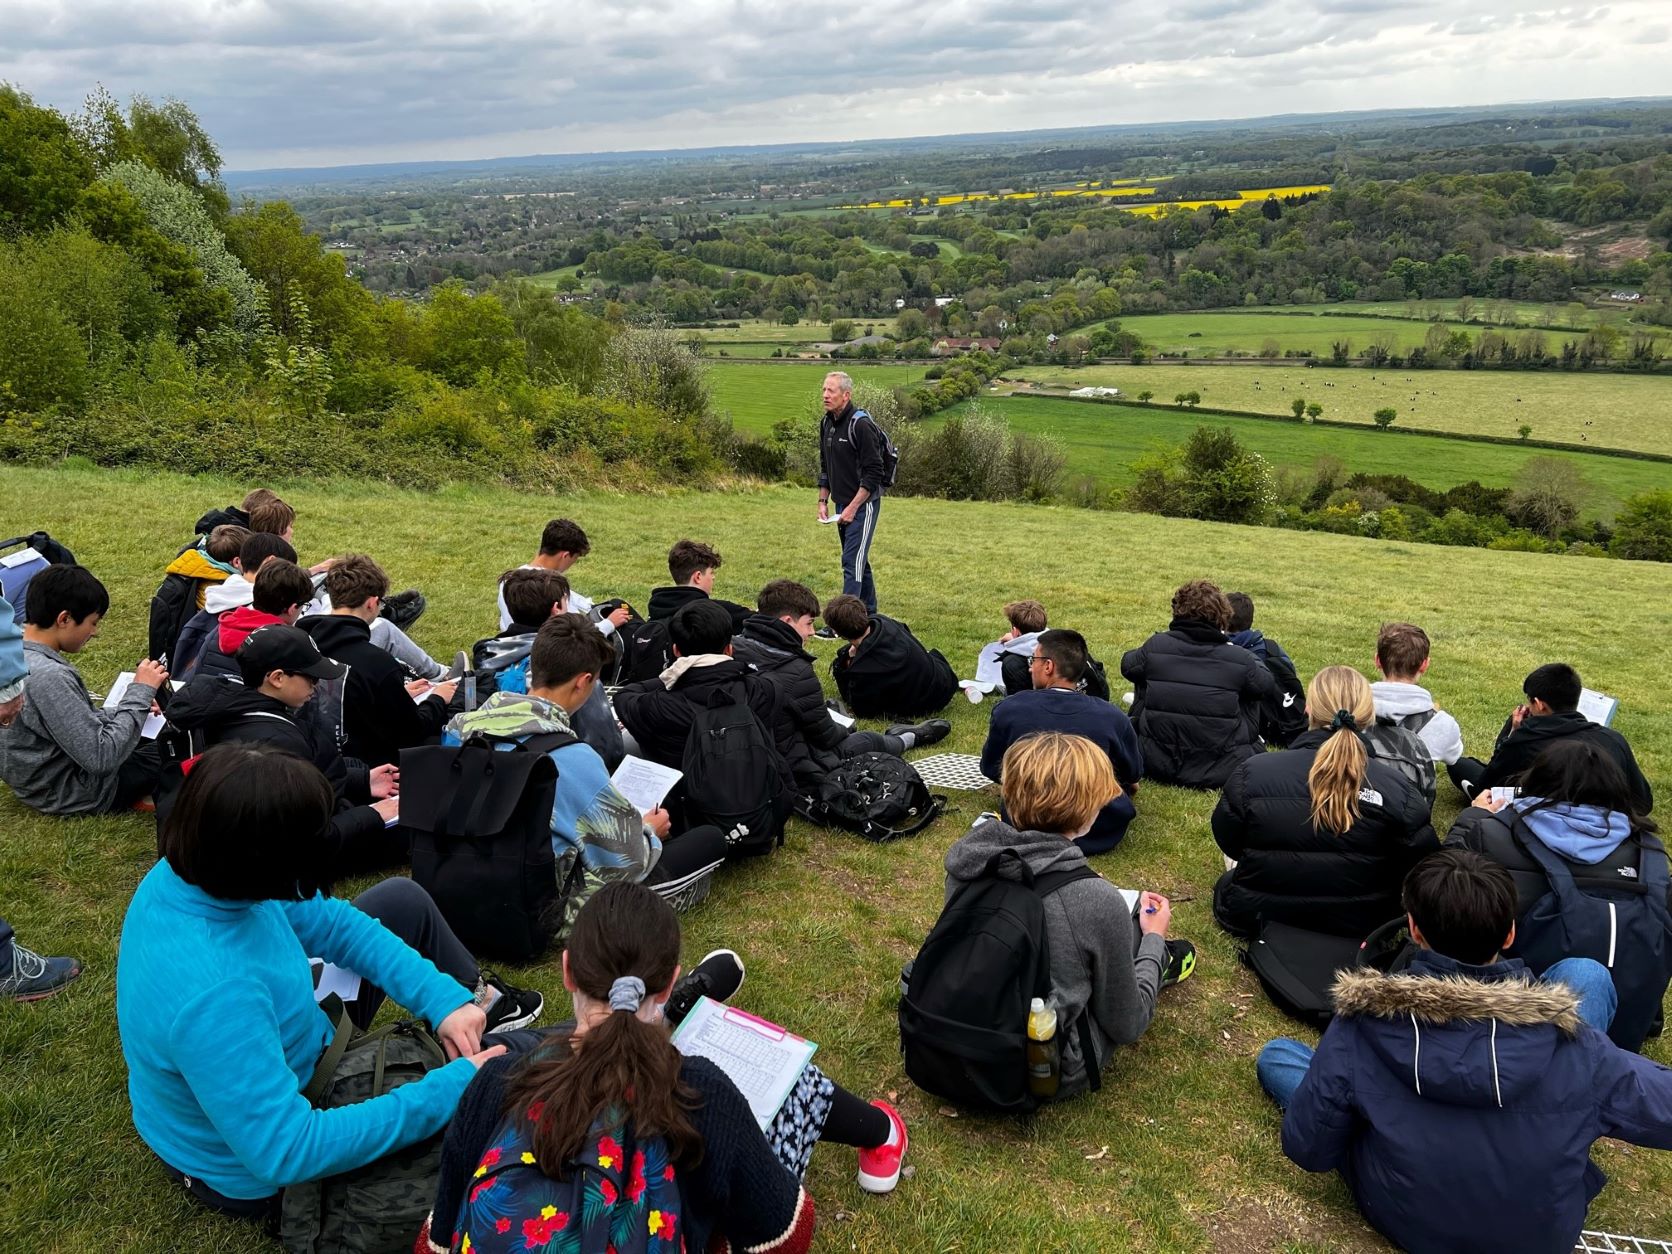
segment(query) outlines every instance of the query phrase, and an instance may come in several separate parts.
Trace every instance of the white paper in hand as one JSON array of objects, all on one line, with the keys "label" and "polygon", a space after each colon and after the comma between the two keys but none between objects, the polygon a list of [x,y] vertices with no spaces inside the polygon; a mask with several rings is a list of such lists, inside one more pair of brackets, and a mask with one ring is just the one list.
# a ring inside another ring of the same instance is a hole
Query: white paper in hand
[{"label": "white paper in hand", "polygon": [[685,1018],[672,1039],[677,1050],[688,1057],[705,1057],[720,1068],[746,1099],[762,1131],[769,1127],[818,1047],[772,1023],[703,996]]},{"label": "white paper in hand", "polygon": [[[124,672],[120,674],[114,682],[103,703],[103,709],[114,709],[135,678],[135,672]],[[141,737],[148,740],[155,739],[162,729],[166,720],[161,714],[151,714],[146,718],[141,730]]]},{"label": "white paper in hand", "polygon": [[673,786],[682,776],[681,772],[630,754],[624,758],[612,776],[612,784],[642,815],[659,808]]},{"label": "white paper in hand", "polygon": [[838,522],[838,517],[834,515],[818,519],[819,525],[828,525]]},{"label": "white paper in hand", "polygon": [[1600,692],[1583,687],[1577,708],[1589,721],[1605,726],[1609,725],[1618,707],[1618,700]]}]

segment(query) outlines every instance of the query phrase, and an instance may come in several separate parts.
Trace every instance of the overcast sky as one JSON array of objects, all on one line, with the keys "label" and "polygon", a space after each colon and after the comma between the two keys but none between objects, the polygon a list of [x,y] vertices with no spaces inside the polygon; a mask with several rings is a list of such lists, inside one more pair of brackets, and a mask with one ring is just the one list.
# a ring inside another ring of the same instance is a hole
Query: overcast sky
[{"label": "overcast sky", "polygon": [[853,0],[835,4],[764,0],[263,0],[0,0],[0,75],[44,103],[72,110],[96,81],[123,99],[134,93],[182,98],[200,115],[234,168],[865,138],[1394,107],[1662,94],[1672,90],[1672,3],[1650,0],[1527,10],[1514,0],[1278,0]]}]

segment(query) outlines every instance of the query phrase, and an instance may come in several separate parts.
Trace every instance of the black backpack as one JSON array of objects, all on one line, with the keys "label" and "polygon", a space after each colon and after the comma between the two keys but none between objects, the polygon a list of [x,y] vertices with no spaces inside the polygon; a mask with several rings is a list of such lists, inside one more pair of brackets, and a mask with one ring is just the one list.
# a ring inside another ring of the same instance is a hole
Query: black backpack
[{"label": "black backpack", "polygon": [[843,760],[820,781],[816,796],[805,797],[797,809],[808,820],[823,826],[837,826],[856,832],[869,841],[883,843],[920,833],[946,809],[947,796],[932,794],[914,767],[902,758],[879,752],[864,752]]},{"label": "black backpack", "polygon": [[698,708],[687,736],[682,763],[685,809],[688,825],[712,824],[724,831],[731,853],[764,855],[783,842],[783,823],[788,807],[778,766],[779,758],[766,731],[748,703],[741,683],[718,684],[710,693],[708,705]]},{"label": "black backpack", "polygon": [[1268,652],[1263,663],[1277,685],[1276,693],[1262,702],[1259,734],[1270,744],[1286,747],[1307,727],[1304,689],[1300,683],[1292,662],[1285,654]]},{"label": "black backpack", "polygon": [[[1001,672],[1006,696],[1033,689],[1029,667],[1030,655],[1006,651],[1000,656]],[[1104,664],[1088,654],[1086,671],[1078,686],[1079,690],[1090,696],[1106,701],[1110,700],[1110,692]]]},{"label": "black backpack", "polygon": [[1435,710],[1404,716],[1377,716],[1373,725],[1364,731],[1363,735],[1371,757],[1392,766],[1422,792],[1431,811],[1435,801],[1437,790],[1437,773],[1432,754],[1416,733],[1434,717]]},{"label": "black backpack", "polygon": [[30,548],[40,555],[41,562],[31,561],[10,566],[0,566],[0,594],[12,605],[14,622],[20,624],[24,621],[27,587],[33,576],[50,565],[77,565],[74,555],[67,547],[56,541],[44,530],[0,541],[0,553],[13,548]]},{"label": "black backpack", "polygon": [[1242,959],[1254,972],[1271,1001],[1285,1013],[1321,1029],[1327,1026],[1335,1014],[1332,989],[1337,975],[1346,969],[1369,968],[1394,974],[1407,968],[1415,948],[1410,942],[1407,920],[1402,916],[1382,925],[1364,939],[1326,934],[1275,921],[1261,921],[1257,935],[1241,953]]},{"label": "black backpack", "polygon": [[866,410],[856,409],[850,420],[850,444],[856,444],[857,424],[861,419],[868,421],[877,432],[882,445],[883,459],[883,471],[880,485],[884,488],[891,488],[895,485],[900,457],[899,450],[887,433]]},{"label": "black backpack", "polygon": [[[978,877],[960,886],[946,905],[914,961],[898,1014],[905,1073],[920,1089],[967,1108],[1025,1114],[1039,1105],[1028,1086],[1026,1025],[1031,999],[1051,996],[1050,955],[1043,899],[1070,883],[1099,877],[1088,864],[1036,876],[1015,849],[996,852]],[[1058,1038],[1077,1028],[1090,1088],[1101,1086],[1089,1015],[1082,1014],[1075,1025],[1063,1024]],[[998,870],[1008,858],[1021,868],[1021,880],[1003,879]]]},{"label": "black backpack", "polygon": [[1662,843],[1647,833],[1636,834],[1638,861],[1635,877],[1622,874],[1615,880],[1576,881],[1566,860],[1542,842],[1518,813],[1510,813],[1509,829],[1518,846],[1540,865],[1552,891],[1539,898],[1517,921],[1515,942],[1510,951],[1538,975],[1565,957],[1588,957],[1607,967],[1618,994],[1618,1008],[1608,1034],[1617,1046],[1634,1052],[1640,1048],[1659,1012],[1672,974],[1672,917],[1667,904],[1668,860]]},{"label": "black backpack", "polygon": [[613,669],[607,669],[602,679],[607,687],[616,687],[658,678],[673,662],[671,641],[666,620],[636,619],[621,627],[615,634],[617,650]]},{"label": "black backpack", "polygon": [[572,734],[555,732],[531,736],[508,751],[493,747],[503,742],[478,733],[458,747],[423,746],[401,750],[401,823],[411,834],[412,879],[428,891],[454,932],[469,950],[519,962],[539,956],[562,924],[564,901],[580,882],[585,859],[575,858],[560,890],[550,828],[558,770],[548,754],[577,740]]}]

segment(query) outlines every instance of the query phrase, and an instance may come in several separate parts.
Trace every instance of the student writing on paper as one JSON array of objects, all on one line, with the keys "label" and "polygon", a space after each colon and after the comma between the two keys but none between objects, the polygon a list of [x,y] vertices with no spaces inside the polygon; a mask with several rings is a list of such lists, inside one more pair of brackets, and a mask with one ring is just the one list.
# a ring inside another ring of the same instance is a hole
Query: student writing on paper
[{"label": "student writing on paper", "polygon": [[815,1208],[800,1181],[817,1140],[859,1144],[862,1188],[885,1192],[896,1184],[907,1137],[899,1116],[883,1103],[869,1105],[837,1086],[811,1063],[770,1128],[763,1134],[742,1095],[713,1062],[680,1056],[671,1043],[666,1020],[685,999],[679,977],[680,924],[670,907],[642,886],[616,882],[596,893],[579,912],[563,955],[563,979],[574,1001],[574,1024],[530,1056],[489,1062],[468,1088],[445,1139],[428,1249],[469,1247],[489,1251],[509,1248],[498,1224],[511,1216],[582,1214],[573,1163],[583,1157],[614,1176],[600,1200],[615,1221],[644,1223],[692,1251],[729,1247],[801,1254],[811,1247]]}]

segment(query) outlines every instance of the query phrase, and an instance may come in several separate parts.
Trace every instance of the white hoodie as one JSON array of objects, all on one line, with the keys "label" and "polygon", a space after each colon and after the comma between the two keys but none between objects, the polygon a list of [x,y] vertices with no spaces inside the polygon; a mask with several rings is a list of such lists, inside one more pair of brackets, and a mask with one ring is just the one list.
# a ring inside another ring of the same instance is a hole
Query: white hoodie
[{"label": "white hoodie", "polygon": [[[1371,684],[1376,715],[1394,718],[1434,710],[1435,704],[1429,691],[1417,684],[1383,680]],[[1452,765],[1463,755],[1463,743],[1460,728],[1455,718],[1443,711],[1436,710],[1434,716],[1417,733],[1436,762]]]}]

